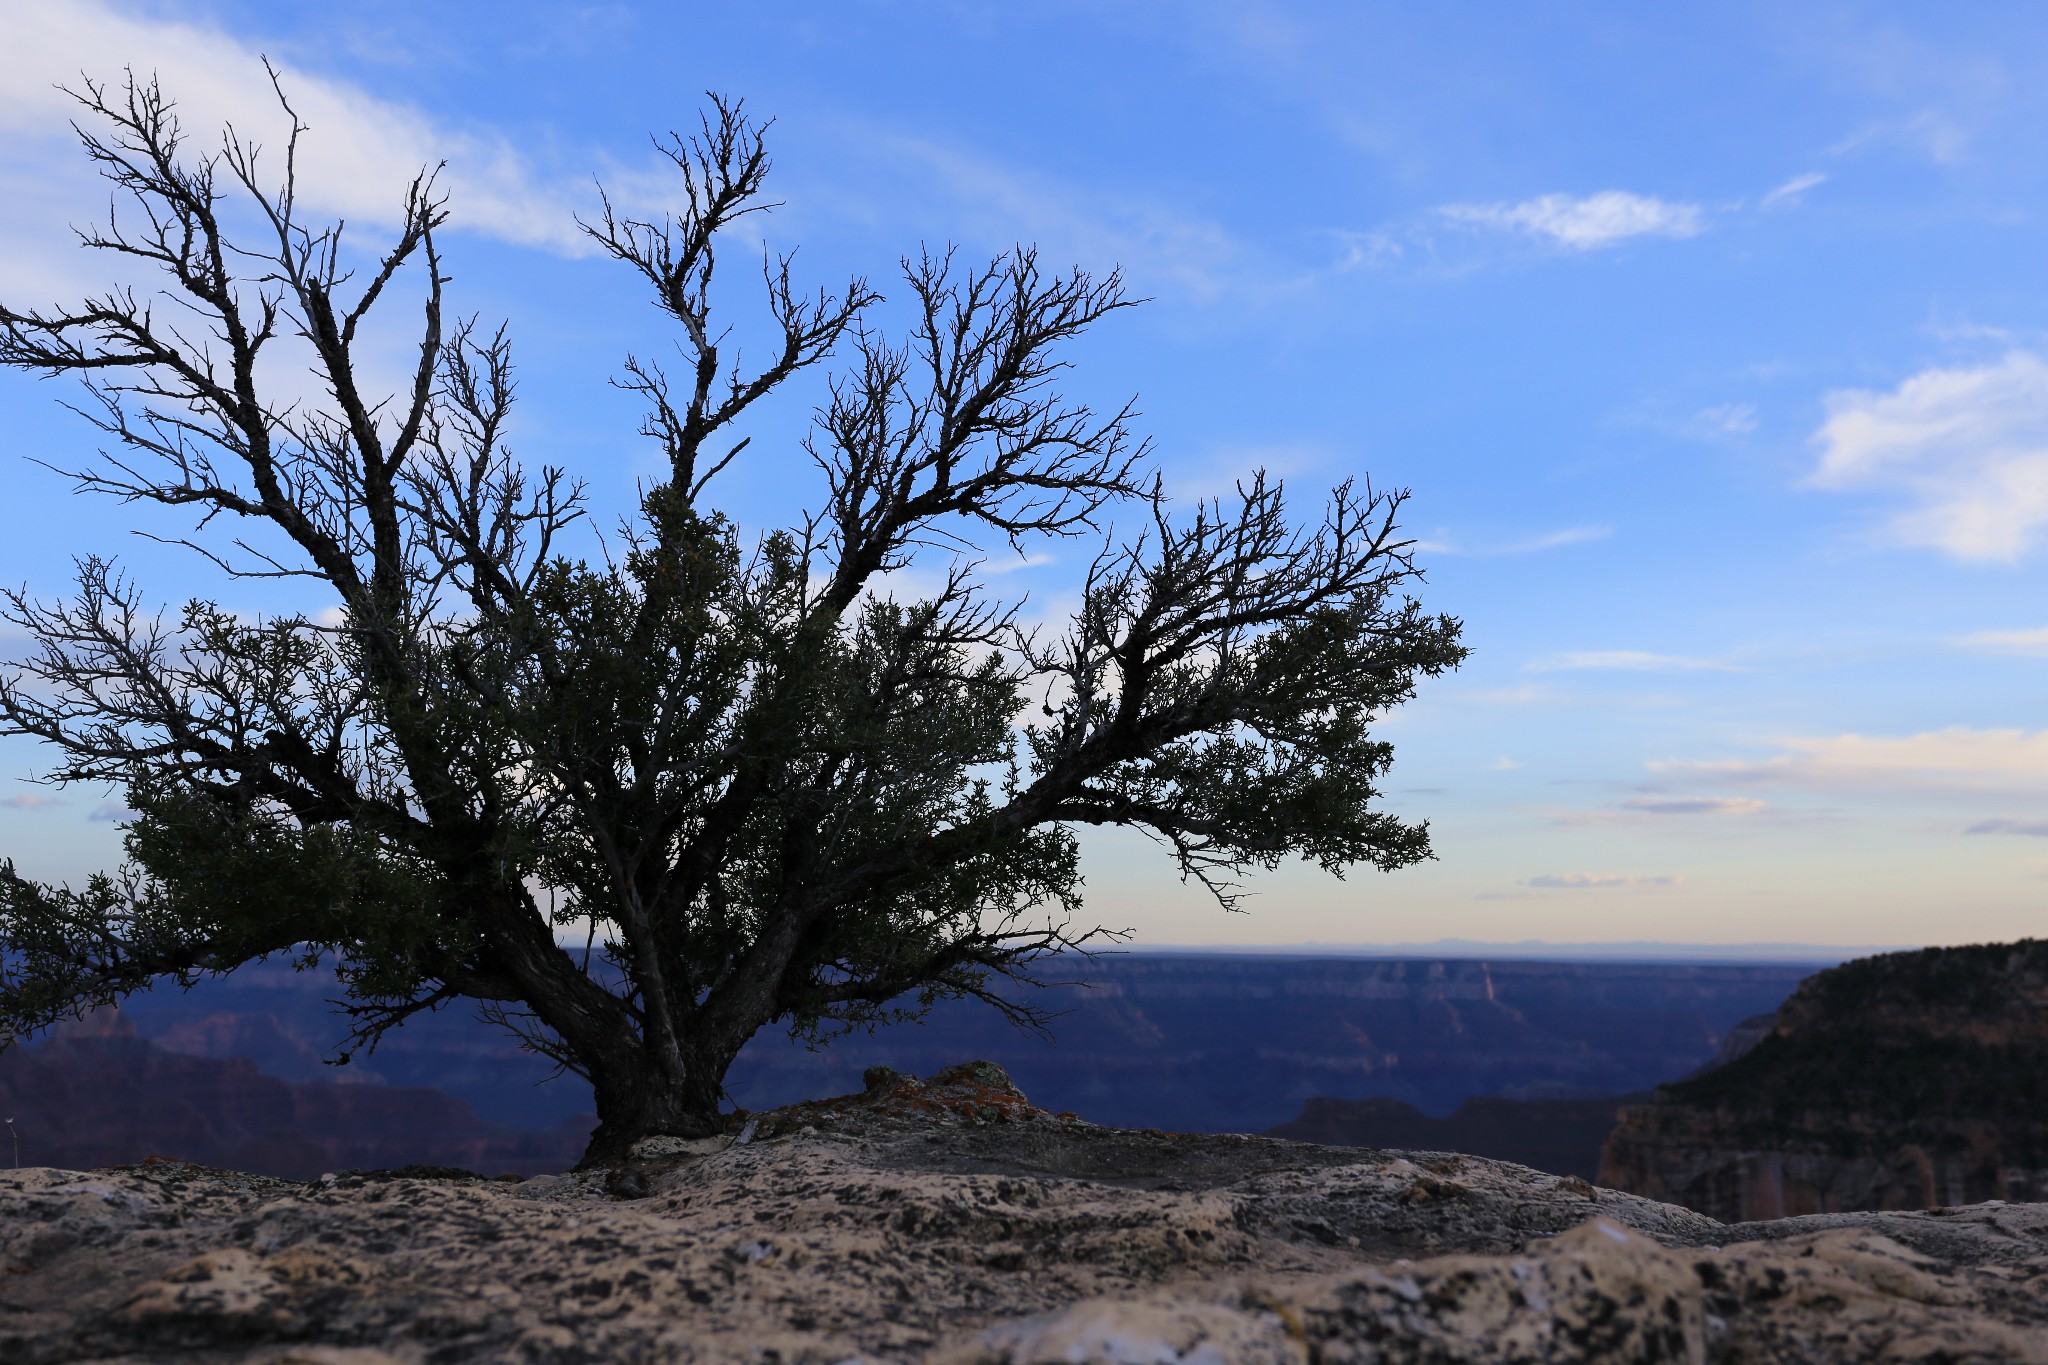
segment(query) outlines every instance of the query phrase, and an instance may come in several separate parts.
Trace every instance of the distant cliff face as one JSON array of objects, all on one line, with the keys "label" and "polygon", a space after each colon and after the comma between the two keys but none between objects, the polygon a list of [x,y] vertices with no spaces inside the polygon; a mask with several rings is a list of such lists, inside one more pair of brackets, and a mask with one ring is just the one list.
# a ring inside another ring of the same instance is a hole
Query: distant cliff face
[{"label": "distant cliff face", "polygon": [[274,1176],[309,1178],[332,1170],[432,1165],[524,1174],[560,1170],[579,1156],[591,1126],[589,1118],[534,1133],[484,1123],[462,1100],[425,1087],[284,1080],[265,1074],[248,1058],[219,1059],[176,1054],[137,1036],[131,1019],[106,1009],[41,1043],[0,1054],[0,1117],[10,1120],[10,1135],[0,1138],[0,1163],[14,1160],[17,1139],[20,1165],[89,1168],[164,1156]]},{"label": "distant cliff face", "polygon": [[1048,986],[1028,998],[1059,1014],[1048,1042],[1021,1034],[977,1001],[941,1007],[926,1025],[886,1029],[810,1053],[764,1032],[736,1066],[732,1090],[738,1103],[756,1109],[856,1088],[863,1067],[880,1064],[919,1074],[966,1051],[1001,1063],[1040,1102],[1102,1123],[1180,1131],[1261,1131],[1294,1118],[1311,1097],[1399,1100],[1427,1114],[1447,1114],[1474,1097],[1537,1098],[1629,1093],[1687,1073],[1711,1056],[1738,1020],[1778,1006],[1812,968],[1780,964],[1662,964],[1135,954],[1049,963],[1047,975],[1073,984]]},{"label": "distant cliff face", "polygon": [[[1397,1099],[1428,1114],[1447,1114],[1472,1097],[1539,1098],[1631,1093],[1688,1073],[1715,1053],[1743,1017],[1775,1009],[1813,968],[1787,964],[1602,963],[1131,953],[1048,961],[1042,989],[1019,988],[1020,997],[1055,1014],[1049,1038],[1026,1035],[978,1000],[941,1003],[927,1019],[844,1036],[815,1051],[771,1028],[750,1042],[727,1081],[735,1104],[757,1110],[855,1089],[872,1065],[921,1075],[968,1054],[999,1061],[1041,1104],[1103,1123],[1178,1131],[1256,1131],[1290,1120],[1312,1096]],[[328,1003],[343,992],[330,973],[257,963],[184,992],[172,987],[131,997],[122,1005],[143,1036],[169,1052],[254,1060],[265,1074],[289,1081],[371,1080],[439,1089],[465,1101],[480,1119],[510,1127],[544,1129],[593,1108],[589,1086],[571,1075],[541,1084],[553,1067],[462,1007],[416,1017],[346,1069],[321,1064],[347,1029]]]},{"label": "distant cliff face", "polygon": [[1624,1109],[1603,1153],[1600,1183],[1737,1221],[1820,1212],[1930,1208],[1998,1199],[2014,1202],[2048,1201],[2048,940],[1883,955],[1843,965],[1810,978],[1779,1010],[1773,1030],[1749,1052],[1725,1066],[1659,1089],[1650,1103]]},{"label": "distant cliff face", "polygon": [[1269,1129],[1264,1135],[1333,1146],[1451,1152],[1507,1161],[1556,1175],[1591,1180],[1597,1176],[1604,1140],[1613,1129],[1619,1109],[1648,1097],[1639,1095],[1520,1100],[1486,1096],[1468,1100],[1448,1117],[1435,1119],[1400,1101],[1382,1098],[1351,1101],[1321,1097],[1309,1099],[1295,1121]]}]

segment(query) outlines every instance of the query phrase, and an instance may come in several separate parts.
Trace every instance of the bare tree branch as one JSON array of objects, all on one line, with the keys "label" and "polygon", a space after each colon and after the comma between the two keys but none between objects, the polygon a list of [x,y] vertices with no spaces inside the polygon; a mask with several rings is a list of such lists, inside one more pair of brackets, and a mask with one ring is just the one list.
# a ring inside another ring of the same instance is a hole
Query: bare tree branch
[{"label": "bare tree branch", "polygon": [[[0,591],[0,619],[28,634],[28,655],[0,670],[0,731],[47,744],[53,781],[110,783],[128,790],[127,868],[73,891],[0,872],[0,1042],[168,975],[184,979],[274,952],[338,959],[352,1003],[344,1056],[459,998],[593,1085],[602,1122],[589,1159],[621,1155],[639,1135],[714,1128],[732,1058],[764,1023],[819,1037],[971,996],[1027,1028],[1048,1017],[1018,996],[1044,958],[1115,936],[1081,921],[1078,826],[1118,823],[1158,839],[1181,874],[1235,907],[1244,875],[1288,857],[1393,870],[1429,855],[1428,834],[1375,808],[1392,749],[1371,735],[1376,718],[1464,656],[1456,620],[1421,612],[1400,493],[1344,484],[1306,526],[1290,519],[1279,485],[1252,473],[1233,497],[1172,509],[1126,404],[1102,413],[1059,392],[1069,344],[1131,303],[1119,275],[1048,271],[1029,247],[971,265],[950,249],[905,258],[898,340],[874,316],[883,300],[858,277],[837,292],[800,287],[789,253],[764,252],[761,285],[769,353],[747,367],[713,301],[718,251],[741,220],[768,210],[766,126],[716,95],[695,132],[659,143],[681,186],[673,213],[637,218],[603,196],[588,236],[644,281],[682,356],[677,370],[628,354],[617,386],[638,396],[664,467],[609,556],[583,556],[584,487],[560,466],[522,464],[509,446],[517,384],[507,331],[450,311],[438,233],[450,213],[431,167],[411,180],[393,239],[372,253],[302,211],[296,187],[304,125],[270,70],[290,130],[279,155],[228,130],[217,151],[195,157],[155,82],[82,86],[82,144],[117,200],[82,244],[157,271],[159,282],[44,311],[0,308],[0,364],[80,383],[79,410],[109,449],[67,475],[77,489],[190,515],[186,533],[147,532],[234,579],[277,578],[315,590],[305,612],[250,618],[206,599],[159,611],[105,558],[82,558],[68,599]],[[761,401],[837,356],[803,449],[822,489],[795,527],[751,538],[704,500],[720,472],[764,452],[745,428]],[[976,574],[984,545],[1098,542],[1067,630],[1036,632]],[[372,389],[366,350],[379,318],[418,309],[396,391]],[[310,360],[318,392],[281,401],[271,386],[283,350]],[[935,568],[915,593],[892,573]]]}]

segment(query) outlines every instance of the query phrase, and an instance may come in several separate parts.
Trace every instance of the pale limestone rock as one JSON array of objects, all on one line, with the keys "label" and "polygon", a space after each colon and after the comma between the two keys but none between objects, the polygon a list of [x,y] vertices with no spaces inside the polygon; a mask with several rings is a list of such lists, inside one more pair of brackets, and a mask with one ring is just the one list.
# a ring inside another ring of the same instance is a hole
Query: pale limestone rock
[{"label": "pale limestone rock", "polygon": [[[1866,1228],[1825,1231],[1767,1245],[1743,1244],[1727,1249],[1673,1249],[1602,1219],[1511,1256],[1454,1256],[1275,1283],[1183,1287],[1118,1301],[1093,1301],[1028,1322],[999,1325],[932,1357],[933,1365],[1168,1365],[1210,1360],[1375,1365],[1512,1365],[1532,1363],[1779,1361],[1790,1362],[2048,1362],[2048,1314],[2022,1324],[1995,1316],[1983,1287]],[[2034,1276],[2034,1288],[2048,1288],[2046,1264]]]},{"label": "pale limestone rock", "polygon": [[7,1365],[97,1361],[272,1365],[759,1361],[1200,1362],[1504,1360],[2040,1361],[2048,1330],[2048,1206],[1729,1228],[1683,1210],[1502,1163],[1446,1155],[1334,1149],[1255,1138],[1134,1133],[1055,1119],[979,1070],[955,1068],[929,1082],[882,1076],[869,1095],[760,1116],[755,1141],[532,1181],[489,1181],[429,1173],[341,1174],[302,1184],[162,1162],[100,1172],[0,1171],[0,1353]]}]

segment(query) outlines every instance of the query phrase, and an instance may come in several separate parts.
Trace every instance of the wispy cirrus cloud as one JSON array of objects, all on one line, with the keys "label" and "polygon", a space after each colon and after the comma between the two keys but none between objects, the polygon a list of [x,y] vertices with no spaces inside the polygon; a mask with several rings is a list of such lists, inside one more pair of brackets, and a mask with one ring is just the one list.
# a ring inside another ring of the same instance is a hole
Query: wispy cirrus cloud
[{"label": "wispy cirrus cloud", "polygon": [[1036,242],[1048,259],[1078,261],[1100,270],[1122,265],[1134,279],[1170,280],[1180,292],[1209,302],[1234,290],[1264,291],[1280,287],[1282,275],[1218,222],[1140,194],[1078,185],[1053,174],[1019,166],[930,137],[875,129],[859,150],[864,158],[875,158],[885,175],[918,186],[917,193],[950,201],[961,219],[990,244],[1007,245],[1019,240]]},{"label": "wispy cirrus cloud", "polygon": [[1959,647],[1976,651],[2034,657],[2048,657],[2048,626],[2021,629],[1985,631],[1958,637],[1952,642]]},{"label": "wispy cirrus cloud", "polygon": [[1569,695],[1548,687],[1525,683],[1507,687],[1475,688],[1460,694],[1463,700],[1483,706],[1514,706],[1563,704],[1571,700]]},{"label": "wispy cirrus cloud", "polygon": [[1924,369],[1888,391],[1840,390],[1825,395],[1826,419],[1810,438],[1820,453],[1810,484],[1834,491],[1875,493],[1904,499],[1905,507],[1890,518],[1885,534],[1897,544],[1935,549],[1963,561],[2016,563],[2034,546],[2048,519],[2048,358],[2017,348],[1995,361],[1972,367]]},{"label": "wispy cirrus cloud", "polygon": [[1526,885],[1535,889],[1570,890],[1600,890],[1678,886],[1684,882],[1683,874],[1648,875],[1584,872],[1569,873],[1540,875],[1527,879]]},{"label": "wispy cirrus cloud", "polygon": [[978,571],[985,576],[999,576],[1021,571],[1050,566],[1058,562],[1057,557],[1046,553],[1030,553],[1026,554],[997,555],[982,561]]},{"label": "wispy cirrus cloud", "polygon": [[1611,247],[1641,237],[1689,238],[1704,230],[1705,218],[1702,206],[1616,190],[1608,190],[1582,196],[1552,193],[1515,203],[1457,204],[1441,206],[1435,212],[1441,219],[1466,227],[1527,235],[1568,250],[1587,251]]},{"label": "wispy cirrus cloud", "polygon": [[1791,177],[1765,194],[1759,202],[1760,209],[1769,210],[1796,207],[1806,192],[1826,182],[1829,177],[1822,172],[1809,172]]},{"label": "wispy cirrus cloud", "polygon": [[2005,818],[1995,818],[1980,821],[1968,826],[1963,833],[1970,835],[2012,835],[2048,838],[2048,820],[2024,821]]},{"label": "wispy cirrus cloud", "polygon": [[1593,651],[1571,651],[1551,655],[1525,664],[1525,672],[1574,671],[1679,672],[1741,672],[1737,666],[1722,660],[1633,650],[1597,650]]},{"label": "wispy cirrus cloud", "polygon": [[1753,405],[1745,403],[1722,403],[1699,410],[1682,427],[1684,434],[1696,440],[1713,441],[1738,440],[1754,433],[1759,425],[1757,411]]},{"label": "wispy cirrus cloud", "polygon": [[1650,795],[1627,799],[1613,806],[1591,809],[1539,808],[1528,813],[1544,815],[1552,824],[1570,828],[1608,826],[1645,826],[1686,821],[1706,822],[1719,819],[1771,816],[1781,818],[1785,814],[1761,799],[1745,797],[1671,795]]},{"label": "wispy cirrus cloud", "polygon": [[2048,731],[1988,730],[1954,727],[1904,736],[1842,735],[1782,738],[1776,752],[1762,757],[1699,761],[1662,760],[1648,764],[1651,771],[1722,786],[1779,787],[1864,794],[2048,792]]},{"label": "wispy cirrus cloud", "polygon": [[1947,109],[1932,106],[1901,117],[1873,122],[1828,147],[1827,152],[1834,156],[1845,156],[1861,152],[1873,146],[1887,146],[1923,159],[1937,166],[1955,166],[1967,156],[1977,130],[1968,122]]},{"label": "wispy cirrus cloud", "polygon": [[1498,557],[1537,553],[1606,539],[1613,534],[1613,527],[1605,525],[1582,525],[1526,537],[1490,542],[1460,542],[1441,535],[1416,541],[1414,549],[1426,553],[1475,557]]},{"label": "wispy cirrus cloud", "polygon": [[1623,801],[1620,806],[1625,810],[1659,817],[1678,816],[1751,815],[1767,810],[1767,803],[1759,799],[1742,797],[1690,796],[1642,796]]}]

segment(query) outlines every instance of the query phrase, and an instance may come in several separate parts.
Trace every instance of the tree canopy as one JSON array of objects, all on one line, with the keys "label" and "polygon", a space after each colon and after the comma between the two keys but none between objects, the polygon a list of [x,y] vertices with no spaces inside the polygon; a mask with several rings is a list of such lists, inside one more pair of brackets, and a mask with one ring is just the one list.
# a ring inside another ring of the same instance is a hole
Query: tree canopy
[{"label": "tree canopy", "polygon": [[[604,254],[639,275],[674,330],[682,365],[629,357],[617,382],[640,399],[664,468],[605,551],[583,529],[585,490],[565,468],[520,463],[506,444],[515,383],[508,334],[448,309],[440,232],[450,213],[430,171],[413,181],[394,240],[367,254],[297,205],[293,138],[274,162],[234,133],[194,154],[161,90],[135,80],[81,88],[84,150],[114,187],[117,208],[84,244],[155,271],[159,289],[118,288],[54,311],[0,307],[0,364],[77,380],[107,450],[68,473],[78,490],[192,513],[188,546],[226,576],[305,581],[308,611],[256,616],[211,599],[165,614],[106,557],[81,558],[72,596],[6,592],[0,614],[33,642],[0,679],[0,733],[44,742],[53,782],[117,784],[132,808],[123,867],[70,887],[0,870],[0,1037],[9,1040],[147,985],[287,953],[340,965],[359,1047],[418,1012],[467,998],[593,1085],[601,1123],[588,1160],[609,1160],[645,1134],[714,1131],[732,1058],[764,1024],[823,1034],[972,994],[1029,1023],[1036,1012],[1006,987],[1043,954],[1085,944],[1075,829],[1121,824],[1159,840],[1179,871],[1234,905],[1241,874],[1290,859],[1392,870],[1429,856],[1428,832],[1375,806],[1392,751],[1371,724],[1464,656],[1458,621],[1422,610],[1399,493],[1348,482],[1305,524],[1291,519],[1279,483],[1251,472],[1232,496],[1174,509],[1127,408],[1100,413],[1059,393],[1065,345],[1130,302],[1120,276],[1050,271],[1028,247],[975,263],[948,249],[905,258],[892,309],[866,281],[807,291],[787,255],[764,255],[759,298],[776,345],[757,369],[730,355],[712,279],[739,218],[768,209],[765,128],[737,102],[714,98],[694,132],[663,141],[681,208],[640,218],[606,200],[583,228]],[[1034,627],[977,573],[982,549],[1053,538],[1091,547],[1077,611],[1063,627]],[[720,474],[743,459],[816,474],[814,508],[786,528],[747,533],[710,500]],[[802,448],[768,453],[743,434],[761,399],[816,370],[824,379]],[[419,321],[402,384],[376,392],[369,324],[410,303]],[[312,358],[317,394],[278,385],[276,354],[292,346]],[[898,570],[930,565],[938,586],[912,593]]]}]

